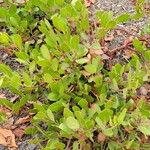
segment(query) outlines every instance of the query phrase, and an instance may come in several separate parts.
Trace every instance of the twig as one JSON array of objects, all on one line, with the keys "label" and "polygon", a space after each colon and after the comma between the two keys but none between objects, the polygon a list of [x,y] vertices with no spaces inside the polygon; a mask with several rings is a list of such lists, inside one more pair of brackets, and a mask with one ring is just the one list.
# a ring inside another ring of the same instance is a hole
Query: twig
[{"label": "twig", "polygon": [[123,27],[119,27],[121,26],[117,27],[116,26],[115,30],[119,30],[125,32],[129,35],[134,35],[128,31],[128,30]]},{"label": "twig", "polygon": [[[131,51],[132,50],[134,49],[131,49],[130,45],[131,47],[133,45],[132,41],[130,41],[126,43],[125,41],[124,44],[121,46],[113,49],[108,52],[109,54],[110,55],[111,55],[117,52],[118,51],[120,51],[126,48],[130,48]],[[149,36],[145,36],[147,37],[141,37],[137,38],[142,42],[144,42],[148,43],[150,38]],[[135,51],[136,50],[134,50],[134,51]]]},{"label": "twig", "polygon": [[127,42],[129,43],[126,43],[119,47],[113,49],[108,52],[109,54],[110,55],[111,55],[117,52],[118,51],[120,51],[126,48],[127,48],[127,47],[132,45],[132,42]]},{"label": "twig", "polygon": [[71,138],[70,138],[67,143],[66,150],[69,150],[69,147],[71,142]]}]

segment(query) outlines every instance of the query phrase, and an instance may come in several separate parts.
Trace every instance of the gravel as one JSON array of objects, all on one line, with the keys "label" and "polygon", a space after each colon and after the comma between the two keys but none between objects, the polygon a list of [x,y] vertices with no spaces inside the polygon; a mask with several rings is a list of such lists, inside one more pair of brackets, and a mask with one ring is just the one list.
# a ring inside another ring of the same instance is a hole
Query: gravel
[{"label": "gravel", "polygon": [[38,150],[37,145],[33,144],[28,144],[27,140],[26,142],[25,140],[24,143],[23,141],[19,147],[19,150]]},{"label": "gravel", "polygon": [[2,145],[0,145],[0,150],[7,150],[7,148]]},{"label": "gravel", "polygon": [[[90,7],[91,18],[92,18],[96,11],[99,10],[108,10],[113,11],[115,16],[117,16],[125,12],[134,13],[134,7],[130,0],[96,0],[96,2],[92,5]],[[140,33],[140,32],[149,19],[148,17],[144,17],[144,18],[138,21],[130,21],[127,23],[122,24],[121,27],[123,27],[127,29],[130,33],[130,31],[136,33],[134,34]],[[20,68],[22,68],[22,65],[17,62],[16,63],[15,56],[11,56],[6,53],[2,51],[0,51],[0,61],[10,66],[13,70],[17,70]],[[32,144],[28,144],[28,142],[26,141],[24,141],[20,143],[19,150],[38,150],[37,145]],[[117,46],[120,46],[126,37],[126,35],[122,36],[120,36],[116,37],[112,43],[110,43],[110,48],[112,49]],[[15,95],[11,94],[8,90],[0,90],[0,94],[4,93],[6,96],[6,97],[10,98]],[[8,149],[1,145],[0,146],[0,150],[6,150]]]},{"label": "gravel", "polygon": [[[93,6],[92,4],[90,8],[91,16],[93,16],[97,10],[113,11],[115,17],[116,16],[117,16],[123,13],[127,12],[133,14],[135,12],[133,2],[132,4],[131,0],[96,0],[96,1]],[[138,31],[138,32],[143,28],[150,18],[146,17],[143,18],[137,21],[133,21],[133,20],[128,22],[122,25],[130,31],[131,30],[136,27]]]}]

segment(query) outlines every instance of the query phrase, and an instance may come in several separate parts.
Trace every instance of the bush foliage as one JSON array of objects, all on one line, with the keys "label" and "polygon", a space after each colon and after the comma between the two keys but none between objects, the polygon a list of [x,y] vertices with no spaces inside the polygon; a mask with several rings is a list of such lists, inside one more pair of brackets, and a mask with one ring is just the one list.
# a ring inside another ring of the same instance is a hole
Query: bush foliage
[{"label": "bush foliage", "polygon": [[[136,14],[130,14],[127,13],[114,17],[113,13],[108,11],[98,11],[93,20],[100,25],[94,27],[92,21],[89,21],[89,13],[83,2],[79,0],[44,0],[30,0],[25,3],[13,3],[8,0],[4,4],[0,9],[0,23],[5,29],[0,34],[0,42],[3,49],[11,49],[16,57],[16,61],[24,65],[20,70],[15,70],[4,64],[0,64],[0,71],[2,74],[0,77],[0,87],[9,90],[19,96],[19,100],[12,102],[8,99],[1,99],[0,104],[12,110],[13,114],[18,114],[22,108],[28,106],[30,112],[34,114],[32,121],[32,126],[26,129],[26,134],[39,135],[32,139],[32,143],[40,143],[41,149],[48,150],[61,150],[65,149],[82,150],[94,149],[123,150],[128,149],[137,150],[150,148],[148,141],[150,134],[150,104],[142,97],[137,97],[137,90],[146,83],[149,83],[150,69],[150,49],[136,37],[133,41],[133,45],[136,51],[130,59],[124,64],[117,63],[109,70],[105,65],[105,60],[98,54],[102,52],[100,42],[109,31],[113,29],[119,24],[123,23],[129,20],[139,18],[143,15],[142,11],[143,1],[139,1],[140,7],[136,7]],[[142,32],[149,34],[149,26]],[[4,114],[1,114],[0,121],[5,121]]]}]

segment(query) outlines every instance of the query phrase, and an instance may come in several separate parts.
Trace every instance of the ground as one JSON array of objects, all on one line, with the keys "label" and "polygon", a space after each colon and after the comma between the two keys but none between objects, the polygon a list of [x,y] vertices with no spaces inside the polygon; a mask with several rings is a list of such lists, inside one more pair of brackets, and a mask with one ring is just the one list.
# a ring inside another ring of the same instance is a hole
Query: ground
[{"label": "ground", "polygon": [[[148,22],[148,18],[146,17],[144,17],[144,18],[138,21],[129,21],[129,22],[118,26],[116,30],[114,30],[108,34],[108,36],[105,40],[107,41],[104,46],[108,48],[110,50],[112,50],[123,45],[124,41],[127,39],[138,36],[141,31],[144,27],[144,25]],[[90,5],[89,10],[91,18],[92,21],[93,14],[97,11],[95,10],[109,10],[113,11],[115,16],[116,16],[124,12],[134,13],[134,5],[132,1],[130,0],[97,0],[92,4]],[[15,61],[15,56],[10,55],[5,52],[1,50],[0,51],[0,62],[2,62],[9,65],[9,66],[15,70],[21,69],[23,66]],[[32,144],[28,144],[28,141],[33,137],[29,137],[23,136],[21,139],[17,138],[17,143],[19,146],[19,150],[38,150],[37,146]],[[122,52],[118,52],[116,56],[113,60],[113,63],[120,62],[118,63],[123,63],[126,61],[126,57],[129,57],[129,54],[126,54],[122,55]],[[16,100],[17,98],[17,96],[13,94],[6,90],[0,90],[0,95],[4,94],[4,96],[12,100]],[[9,120],[9,122],[12,121],[10,124],[11,125],[19,118],[23,116],[14,116],[13,120]],[[6,150],[8,149],[0,145],[0,150]],[[146,87],[143,87],[143,94],[147,94],[146,95],[149,93],[144,93],[144,88]]]}]

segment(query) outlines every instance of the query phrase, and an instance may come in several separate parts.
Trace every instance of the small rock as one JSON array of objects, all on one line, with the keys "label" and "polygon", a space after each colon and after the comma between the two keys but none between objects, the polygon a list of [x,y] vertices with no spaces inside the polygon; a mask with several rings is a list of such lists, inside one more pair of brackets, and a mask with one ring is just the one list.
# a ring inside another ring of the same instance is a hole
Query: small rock
[{"label": "small rock", "polygon": [[19,148],[19,150],[38,150],[37,145],[33,144],[29,144],[28,141],[24,141],[26,142],[22,142]]},{"label": "small rock", "polygon": [[148,93],[147,89],[145,87],[141,87],[140,90],[140,94],[146,96]]},{"label": "small rock", "polygon": [[6,147],[5,147],[2,145],[0,145],[0,150],[7,150]]}]

